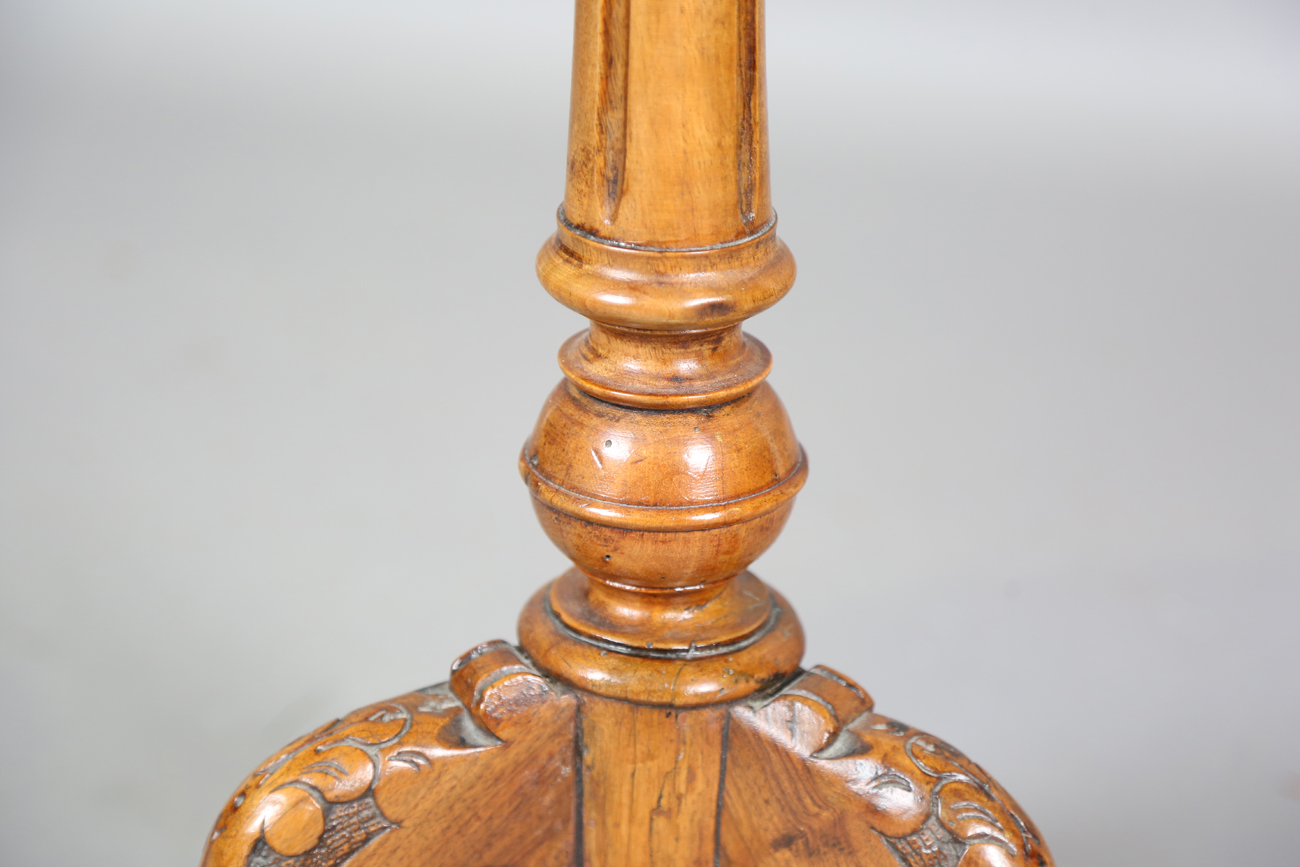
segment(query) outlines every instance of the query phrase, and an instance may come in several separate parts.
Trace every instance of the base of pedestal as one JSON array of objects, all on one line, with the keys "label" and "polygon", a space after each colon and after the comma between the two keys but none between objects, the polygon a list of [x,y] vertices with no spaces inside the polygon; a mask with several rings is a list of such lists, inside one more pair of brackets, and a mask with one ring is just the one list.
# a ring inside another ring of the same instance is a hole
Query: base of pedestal
[{"label": "base of pedestal", "polygon": [[204,854],[204,867],[561,867],[836,865],[859,867],[1046,867],[1053,863],[1035,828],[1009,795],[977,765],[943,741],[873,712],[871,698],[850,680],[820,665],[740,700],[695,707],[670,707],[602,697],[541,675],[518,649],[496,640],[457,659],[450,681],[356,711],[292,743],[250,776],[223,810]]},{"label": "base of pedestal", "polygon": [[772,688],[790,679],[797,670],[804,651],[804,632],[792,606],[780,595],[754,577],[746,592],[759,596],[764,616],[754,631],[728,643],[713,646],[659,649],[653,645],[642,649],[585,635],[566,625],[551,606],[553,584],[545,586],[527,602],[519,621],[520,645],[540,671],[584,693],[636,704],[682,708],[717,705],[735,701]]}]

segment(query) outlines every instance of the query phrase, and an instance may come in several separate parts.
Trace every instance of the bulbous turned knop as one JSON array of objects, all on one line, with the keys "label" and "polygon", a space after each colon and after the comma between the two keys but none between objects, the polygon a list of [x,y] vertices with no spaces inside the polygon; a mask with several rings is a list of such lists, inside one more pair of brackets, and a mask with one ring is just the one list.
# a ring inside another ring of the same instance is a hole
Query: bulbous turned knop
[{"label": "bulbous turned knop", "polygon": [[587,574],[614,584],[654,589],[694,587],[738,575],[776,539],[808,469],[784,408],[772,388],[764,383],[745,396],[724,404],[674,411],[636,409],[599,401],[565,381],[552,391],[519,463],[542,524],[552,541]]}]

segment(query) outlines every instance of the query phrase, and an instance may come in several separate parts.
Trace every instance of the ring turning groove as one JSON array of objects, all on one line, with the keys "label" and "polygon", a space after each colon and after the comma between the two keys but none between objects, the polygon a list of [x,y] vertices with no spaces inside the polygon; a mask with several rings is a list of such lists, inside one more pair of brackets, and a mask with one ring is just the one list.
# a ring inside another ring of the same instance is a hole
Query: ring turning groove
[{"label": "ring turning groove", "polygon": [[711,502],[699,505],[666,505],[646,506],[599,499],[568,490],[539,472],[530,462],[525,451],[519,458],[520,470],[533,496],[545,506],[576,519],[615,528],[656,532],[685,532],[731,526],[756,519],[780,508],[795,496],[805,483],[807,476],[807,463],[800,448],[798,464],[787,475],[760,492],[731,500]]},{"label": "ring turning groove", "polygon": [[794,259],[787,246],[777,237],[775,220],[763,231],[733,244],[695,249],[655,250],[632,246],[617,246],[571,230],[562,223],[537,256],[537,273],[544,287],[557,301],[589,318],[605,324],[655,331],[707,330],[736,324],[772,306],[791,289],[796,276]]}]

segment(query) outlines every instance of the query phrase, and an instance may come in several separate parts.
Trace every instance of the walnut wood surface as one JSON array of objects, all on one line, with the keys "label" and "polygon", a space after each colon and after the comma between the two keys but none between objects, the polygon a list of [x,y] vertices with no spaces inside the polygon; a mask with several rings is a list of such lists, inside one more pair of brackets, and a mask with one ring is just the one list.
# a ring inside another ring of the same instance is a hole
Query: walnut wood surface
[{"label": "walnut wood surface", "polygon": [[830,668],[800,669],[804,633],[789,603],[746,569],[778,537],[809,469],[780,399],[764,380],[773,363],[767,348],[741,331],[742,320],[776,303],[794,283],[794,258],[777,236],[769,192],[761,3],[754,0],[578,0],[567,184],[555,234],[538,255],[538,276],[553,297],[592,320],[559,351],[564,380],[552,391],[518,461],[542,527],[575,566],[528,601],[519,622],[520,647],[490,641],[455,661],[450,681],[354,712],[293,743],[248,777],[221,814],[204,853],[206,867],[393,867],[825,865],[940,867],[1051,865],[1051,857],[1024,811],[979,767],[947,743],[875,712],[866,691]]}]

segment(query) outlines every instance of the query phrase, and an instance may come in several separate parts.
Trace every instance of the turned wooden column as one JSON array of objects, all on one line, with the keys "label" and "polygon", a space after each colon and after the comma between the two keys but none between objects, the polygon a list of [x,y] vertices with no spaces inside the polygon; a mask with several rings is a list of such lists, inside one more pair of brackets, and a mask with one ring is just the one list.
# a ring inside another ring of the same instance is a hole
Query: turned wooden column
[{"label": "turned wooden column", "polygon": [[538,255],[538,275],[554,298],[591,319],[591,327],[565,343],[558,358],[566,379],[553,391],[519,461],[543,528],[576,565],[529,604],[520,623],[521,644],[545,673],[599,695],[680,708],[737,699],[790,677],[802,656],[803,636],[790,606],[745,570],[778,536],[807,474],[807,463],[778,397],[764,381],[772,362],[766,347],[740,330],[743,320],[779,301],[795,280],[794,258],[777,236],[769,194],[761,5],[733,0],[679,3],[579,0],[577,12],[567,183],[556,232]]},{"label": "turned wooden column", "polygon": [[567,181],[555,231],[536,259],[540,281],[557,300],[591,320],[559,350],[562,380],[549,396],[518,460],[541,526],[575,565],[529,600],[519,620],[519,647],[493,640],[454,661],[449,681],[358,710],[295,741],[247,777],[219,817],[203,857],[207,867],[542,867],[745,867],[761,865],[836,865],[840,867],[1048,867],[1052,858],[1023,811],[987,773],[946,742],[876,712],[870,695],[848,677],[823,666],[801,669],[804,633],[788,602],[746,569],[778,537],[809,469],[782,404],[765,379],[773,363],[766,347],[742,331],[743,320],[775,304],[794,284],[794,259],[778,237],[769,191],[762,3],[752,0],[577,0]]}]

